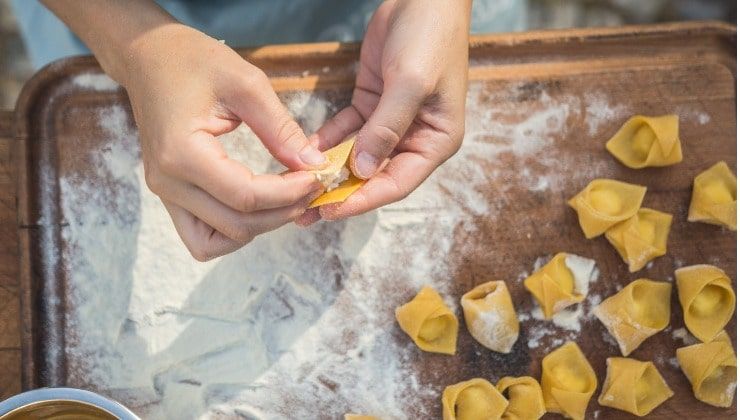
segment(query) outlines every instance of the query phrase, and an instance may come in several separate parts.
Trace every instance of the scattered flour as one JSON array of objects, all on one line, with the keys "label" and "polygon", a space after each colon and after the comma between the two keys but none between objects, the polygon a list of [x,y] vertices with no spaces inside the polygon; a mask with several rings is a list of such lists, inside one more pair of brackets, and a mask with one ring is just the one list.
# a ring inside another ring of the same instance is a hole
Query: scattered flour
[{"label": "scattered flour", "polygon": [[85,89],[89,89],[99,91],[113,91],[118,89],[120,85],[104,73],[83,73],[73,77],[72,82],[77,86]]},{"label": "scattered flour", "polygon": [[699,341],[684,328],[682,327],[672,331],[671,335],[674,340],[678,340],[682,341],[684,345],[690,345],[697,344]]},{"label": "scattered flour", "polygon": [[[99,122],[106,135],[101,147],[89,155],[96,175],[63,172],[60,183],[61,215],[67,223],[61,234],[68,245],[62,252],[70,274],[70,309],[65,320],[69,385],[90,388],[120,400],[146,419],[209,417],[281,418],[314,418],[317,412],[336,419],[347,412],[370,412],[383,418],[408,419],[410,407],[414,407],[414,418],[430,418],[438,415],[423,410],[434,405],[443,389],[421,381],[415,366],[416,347],[396,339],[393,309],[425,284],[432,284],[453,307],[457,298],[448,293],[452,267],[447,266],[455,230],[472,215],[495,214],[496,205],[475,189],[457,186],[494,183],[501,188],[562,191],[569,163],[548,157],[570,118],[581,118],[596,131],[601,123],[621,117],[622,107],[609,108],[603,97],[550,96],[545,89],[525,105],[493,100],[489,96],[518,94],[523,88],[519,83],[492,93],[473,83],[468,94],[467,133],[461,150],[406,199],[371,213],[342,222],[318,224],[307,229],[286,226],[229,255],[204,263],[194,262],[179,239],[161,202],[146,188],[135,128],[123,107],[113,106],[100,114]],[[594,301],[590,298],[550,322],[537,319],[535,314],[519,313],[529,347],[553,347],[575,338]],[[259,173],[280,171],[282,166],[271,158],[246,126],[220,138],[227,153]],[[287,97],[288,107],[308,133],[315,131],[336,109],[324,98],[303,93]],[[118,86],[99,75],[82,75],[74,83],[91,89],[110,90]],[[513,158],[490,172],[473,163],[484,156],[493,160]],[[534,159],[543,167],[538,171],[516,172]],[[593,175],[586,170],[576,175],[586,181]],[[43,217],[53,221],[54,209],[49,208]],[[545,258],[534,265],[536,270],[549,259]],[[602,170],[597,162],[588,171]]]}]

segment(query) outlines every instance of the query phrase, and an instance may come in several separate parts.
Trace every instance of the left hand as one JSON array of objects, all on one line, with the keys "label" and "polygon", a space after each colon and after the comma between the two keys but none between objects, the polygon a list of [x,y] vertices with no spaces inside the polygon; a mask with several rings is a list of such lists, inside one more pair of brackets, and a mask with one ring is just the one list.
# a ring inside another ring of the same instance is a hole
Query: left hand
[{"label": "left hand", "polygon": [[379,7],[370,22],[361,48],[360,62],[351,104],[325,123],[311,139],[322,151],[334,146],[359,129],[357,140],[350,159],[350,165],[354,175],[369,181],[342,203],[325,205],[307,212],[296,221],[301,225],[308,225],[321,219],[336,220],[360,214],[404,198],[420,185],[433,171],[460,148],[464,132],[468,61],[468,40],[471,0],[387,0]]}]

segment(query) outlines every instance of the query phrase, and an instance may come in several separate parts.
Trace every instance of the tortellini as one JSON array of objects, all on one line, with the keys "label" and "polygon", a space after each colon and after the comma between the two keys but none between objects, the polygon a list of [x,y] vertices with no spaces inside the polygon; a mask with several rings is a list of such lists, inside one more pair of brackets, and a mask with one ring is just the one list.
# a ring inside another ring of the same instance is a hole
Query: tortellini
[{"label": "tortellini", "polygon": [[712,340],[725,326],[734,314],[736,298],[729,277],[719,268],[709,265],[695,265],[678,269],[675,273],[680,303],[683,309],[684,321],[689,331],[702,341],[707,342]]},{"label": "tortellini", "polygon": [[353,193],[363,185],[366,181],[355,177],[352,173],[348,164],[351,151],[356,139],[355,135],[351,137],[338,145],[324,152],[329,164],[326,168],[314,172],[318,179],[324,186],[327,190],[323,194],[315,199],[309,204],[309,208],[317,207],[322,205],[343,202]]},{"label": "tortellini", "polygon": [[572,342],[567,343],[545,356],[542,362],[542,378],[541,382],[545,404],[547,411],[562,414],[577,420],[584,420],[586,409],[591,398],[597,387],[597,379],[594,371],[576,343]]},{"label": "tortellini", "polygon": [[640,207],[647,189],[646,187],[608,179],[597,179],[590,182],[586,188],[568,201],[569,205],[577,212],[580,225],[586,237],[590,239],[600,235],[616,224],[628,219],[636,214]]},{"label": "tortellini", "polygon": [[536,420],[544,415],[546,411],[542,390],[539,383],[533,378],[528,376],[522,377],[505,377],[500,379],[495,387],[508,399],[509,404],[501,419],[508,420]]},{"label": "tortellini", "polygon": [[737,206],[736,192],[737,188],[735,176],[725,162],[721,161],[698,175],[694,180],[693,191],[689,211],[688,220],[694,222],[702,222],[724,226],[734,231],[736,230]]},{"label": "tortellini", "polygon": [[490,350],[503,353],[509,353],[519,335],[519,322],[506,284],[502,281],[490,281],[474,288],[462,296],[461,302],[467,327],[470,333],[477,341]]},{"label": "tortellini", "polygon": [[637,416],[642,417],[648,414],[654,409],[674,395],[652,362],[641,361],[629,358],[612,357],[607,359],[607,372],[601,395],[598,400],[600,405],[614,408],[625,411]]},{"label": "tortellini", "polygon": [[524,280],[524,287],[530,291],[541,307],[545,319],[551,319],[554,314],[564,308],[582,301],[588,293],[588,286],[595,271],[595,261],[575,255],[561,252],[540,269]]},{"label": "tortellini", "polygon": [[691,384],[694,395],[698,400],[717,407],[730,407],[733,401],[736,387],[736,357],[729,336],[723,330],[712,342],[702,343],[680,348],[676,352],[679,365]]},{"label": "tortellini", "polygon": [[443,420],[464,420],[497,419],[501,418],[509,403],[503,395],[491,383],[484,379],[479,378],[475,378],[470,380],[451,385],[445,388],[442,398],[443,416]]},{"label": "tortellini", "polygon": [[655,117],[648,117],[640,115],[635,115],[628,120],[606,144],[607,150],[627,167],[635,169],[673,165],[682,161],[682,151],[679,136],[679,120],[677,115],[667,115]]},{"label": "tortellini", "polygon": [[397,308],[395,314],[398,322],[402,330],[409,335],[419,348],[426,351],[447,354],[455,354],[458,331],[458,321],[455,315],[446,305],[438,293],[431,287],[425,286],[411,301]]},{"label": "tortellini", "polygon": [[618,252],[624,261],[628,264],[630,273],[640,270],[650,261],[659,256],[665,255],[668,236],[672,220],[672,215],[647,208],[641,208],[634,216],[612,227],[606,231],[606,237]]},{"label": "tortellini", "polygon": [[618,342],[622,355],[627,356],[649,337],[666,328],[670,320],[671,283],[659,282],[646,279],[639,279],[632,282],[616,294],[604,300],[593,311],[594,315],[602,322],[609,332]]}]

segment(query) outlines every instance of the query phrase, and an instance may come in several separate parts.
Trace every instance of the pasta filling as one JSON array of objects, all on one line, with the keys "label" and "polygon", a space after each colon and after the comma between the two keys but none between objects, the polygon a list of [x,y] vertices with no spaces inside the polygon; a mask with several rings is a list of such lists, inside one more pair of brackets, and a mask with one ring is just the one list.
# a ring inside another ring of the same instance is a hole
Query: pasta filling
[{"label": "pasta filling", "polygon": [[447,317],[443,316],[432,318],[424,321],[419,332],[418,337],[428,342],[432,342],[442,337],[449,328],[449,323]]},{"label": "pasta filling", "polygon": [[646,159],[655,140],[656,140],[654,131],[646,124],[642,124],[638,130],[634,133],[632,144],[632,151],[636,156],[638,158],[642,160]]},{"label": "pasta filling", "polygon": [[727,293],[725,288],[713,285],[708,285],[694,298],[690,310],[693,315],[700,317],[711,317],[717,313],[718,308],[721,308],[727,305],[726,300]]},{"label": "pasta filling", "polygon": [[704,191],[705,195],[715,204],[726,204],[736,201],[736,192],[728,187],[722,179],[714,179],[706,184]]},{"label": "pasta filling", "polygon": [[470,420],[483,419],[486,414],[494,411],[496,408],[489,399],[487,394],[484,390],[477,386],[472,386],[463,390],[458,396],[455,406],[456,420]]},{"label": "pasta filling", "polygon": [[607,189],[593,189],[589,195],[589,200],[592,207],[602,213],[613,216],[619,214],[622,209],[622,200],[617,192]]}]

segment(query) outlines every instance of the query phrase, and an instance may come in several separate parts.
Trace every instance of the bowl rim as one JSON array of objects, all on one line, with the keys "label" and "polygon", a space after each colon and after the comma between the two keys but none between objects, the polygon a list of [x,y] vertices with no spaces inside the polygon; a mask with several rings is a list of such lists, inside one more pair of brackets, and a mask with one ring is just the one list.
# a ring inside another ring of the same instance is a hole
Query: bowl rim
[{"label": "bowl rim", "polygon": [[41,388],[28,391],[19,394],[0,402],[0,419],[28,408],[42,403],[53,402],[68,402],[79,403],[91,407],[99,409],[112,416],[121,420],[142,420],[128,409],[119,403],[103,396],[90,391],[80,389],[60,387],[61,388]]}]

